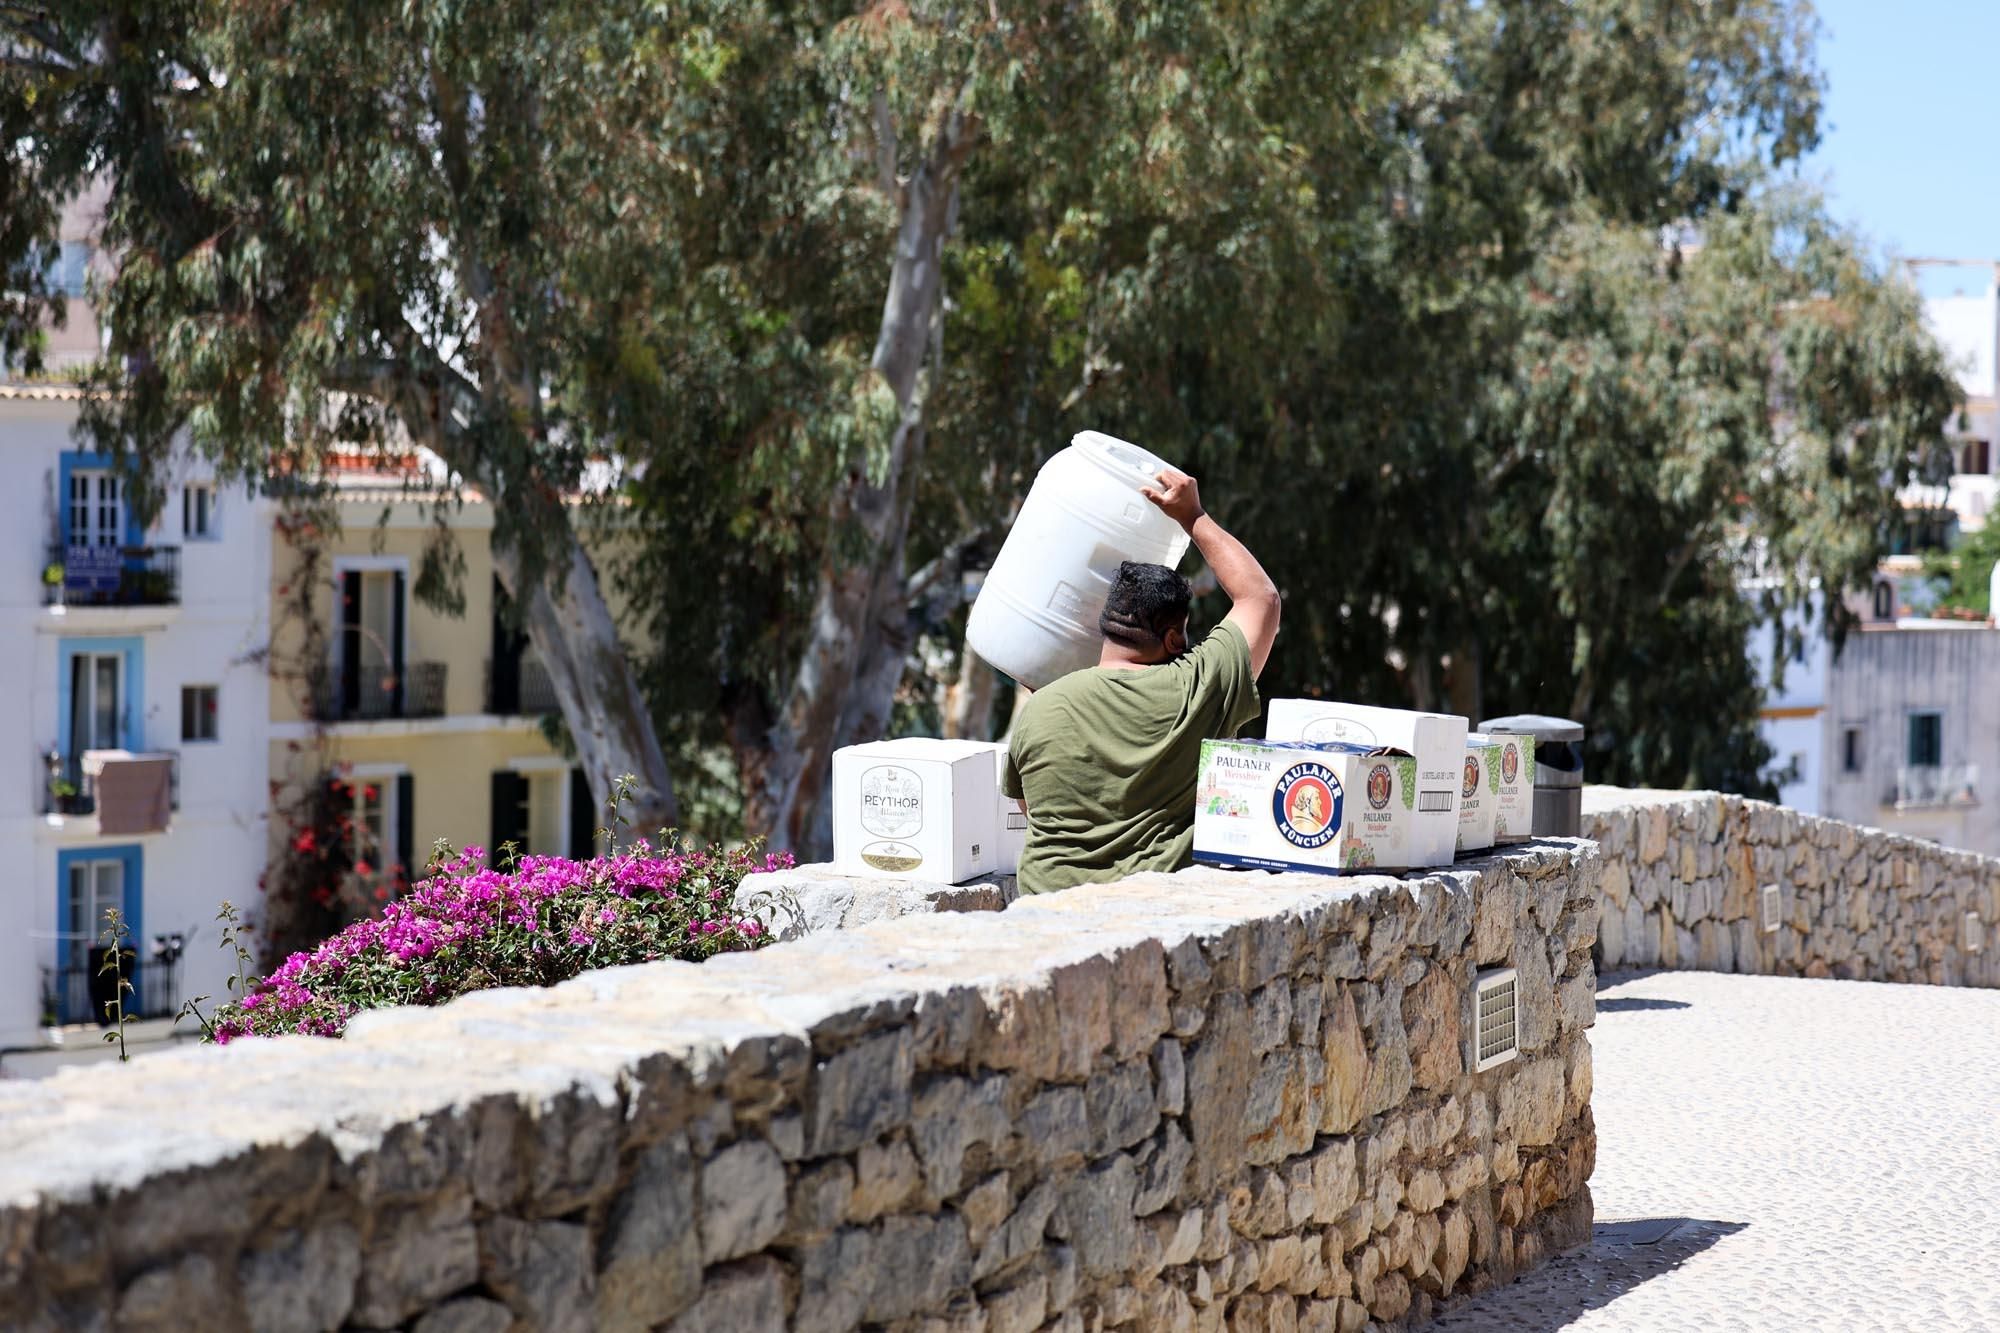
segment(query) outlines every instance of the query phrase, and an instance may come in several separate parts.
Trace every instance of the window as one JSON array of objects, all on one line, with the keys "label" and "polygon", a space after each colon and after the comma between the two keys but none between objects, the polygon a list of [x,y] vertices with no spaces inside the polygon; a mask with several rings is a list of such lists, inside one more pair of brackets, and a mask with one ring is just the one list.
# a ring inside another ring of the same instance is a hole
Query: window
[{"label": "window", "polygon": [[1958,471],[1962,474],[1985,475],[1990,472],[1990,442],[1983,439],[1968,439],[1960,446]]},{"label": "window", "polygon": [[87,750],[124,748],[122,695],[123,659],[119,653],[76,652],[70,659],[70,712],[69,781],[81,783],[80,759]]},{"label": "window", "polygon": [[1908,719],[1908,740],[1907,763],[1910,767],[1936,768],[1942,766],[1942,715],[1938,712],[1912,712]]},{"label": "window", "polygon": [[123,506],[120,479],[108,469],[76,468],[69,473],[67,540],[71,547],[120,546],[123,535]]},{"label": "window", "polygon": [[406,576],[400,563],[375,566],[337,566],[340,592],[337,650],[337,716],[347,719],[405,716],[406,692],[404,651]]},{"label": "window", "polygon": [[97,944],[106,927],[106,912],[110,909],[124,910],[124,862],[119,859],[72,860],[67,867],[64,966],[69,969],[86,969],[89,950]]},{"label": "window", "polygon": [[501,848],[510,843],[520,855],[560,856],[573,853],[573,771],[566,767],[524,766],[496,771],[491,775],[491,834],[488,852],[496,865],[503,854]]},{"label": "window", "polygon": [[211,482],[187,485],[183,490],[183,534],[185,541],[214,540],[218,535],[216,523],[216,488]]},{"label": "window", "polygon": [[211,742],[217,739],[218,687],[211,685],[183,686],[181,693],[181,738],[183,742]]},{"label": "window", "polygon": [[1842,768],[1845,773],[1854,774],[1862,771],[1862,729],[1851,725],[1843,730],[1842,743]]},{"label": "window", "polygon": [[86,293],[86,284],[93,252],[92,247],[86,242],[69,241],[61,243],[58,252],[51,257],[45,277],[49,288],[71,298],[82,298]]},{"label": "window", "polygon": [[407,858],[407,841],[402,823],[412,814],[406,807],[409,779],[407,774],[360,774],[346,780],[345,791],[351,817],[351,852],[356,876],[364,883],[373,885],[385,882],[385,872],[391,872]]},{"label": "window", "polygon": [[1874,615],[1877,620],[1889,620],[1894,618],[1895,611],[1894,602],[1894,586],[1887,582],[1878,582],[1874,592]]}]

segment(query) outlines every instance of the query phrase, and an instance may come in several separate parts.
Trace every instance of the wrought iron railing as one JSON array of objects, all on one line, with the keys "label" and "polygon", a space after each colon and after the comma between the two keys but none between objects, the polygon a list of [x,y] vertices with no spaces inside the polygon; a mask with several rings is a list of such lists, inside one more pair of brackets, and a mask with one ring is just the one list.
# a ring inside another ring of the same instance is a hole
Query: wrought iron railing
[{"label": "wrought iron railing", "polygon": [[1905,766],[1898,769],[1894,785],[1884,803],[1899,810],[1978,805],[1979,770],[1976,764],[1943,766]]},{"label": "wrought iron railing", "polygon": [[[43,798],[42,811],[44,815],[87,816],[96,813],[95,777],[83,770],[81,753],[65,757],[53,748],[40,753]],[[170,756],[169,777],[169,805],[173,812],[181,809],[181,754],[177,751],[165,751]]]},{"label": "wrought iron railing", "polygon": [[47,561],[42,572],[43,597],[46,605],[83,606],[148,606],[179,605],[181,598],[178,546],[53,545],[47,549]]},{"label": "wrought iron railing", "polygon": [[319,718],[323,721],[377,720],[439,717],[445,714],[447,663],[432,661],[406,663],[400,678],[392,668],[362,668],[355,675],[350,687],[339,668],[331,671],[319,702]]},{"label": "wrought iron railing", "polygon": [[545,665],[533,657],[522,657],[518,662],[511,681],[506,680],[493,661],[488,660],[486,672],[486,712],[499,716],[536,715],[558,712],[559,706],[552,680]]},{"label": "wrought iron railing", "polygon": [[[111,1020],[103,1007],[112,997],[115,980],[111,975],[101,975],[89,965],[72,964],[41,969],[43,1022],[54,1026],[94,1023],[108,1026]],[[169,1018],[178,1011],[178,961],[141,961],[131,964],[127,975],[134,989],[124,997],[128,1019]]]}]

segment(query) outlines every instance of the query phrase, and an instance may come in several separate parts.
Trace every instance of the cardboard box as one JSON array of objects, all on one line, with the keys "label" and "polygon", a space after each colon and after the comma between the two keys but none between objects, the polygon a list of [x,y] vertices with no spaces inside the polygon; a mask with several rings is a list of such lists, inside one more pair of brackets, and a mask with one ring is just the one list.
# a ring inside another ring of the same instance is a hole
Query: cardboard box
[{"label": "cardboard box", "polygon": [[1468,746],[1482,745],[1496,754],[1484,776],[1495,810],[1492,846],[1529,840],[1533,836],[1534,760],[1531,740],[1516,735],[1468,733]]},{"label": "cardboard box", "polygon": [[833,757],[835,869],[844,874],[962,883],[994,871],[998,848],[998,791],[995,760],[988,746],[967,742],[909,738],[841,748]]},{"label": "cardboard box", "polygon": [[1343,741],[1375,748],[1394,748],[1415,757],[1417,766],[1415,855],[1421,858],[1413,864],[1426,866],[1450,864],[1458,845],[1458,815],[1463,785],[1467,720],[1456,716],[1381,708],[1321,700],[1281,699],[1271,701],[1266,733],[1272,740]]},{"label": "cardboard box", "polygon": [[[1459,853],[1488,849],[1494,845],[1498,799],[1497,786],[1500,746],[1483,744],[1480,737],[1468,734],[1458,824],[1457,849]],[[1488,790],[1489,777],[1495,786]]]},{"label": "cardboard box", "polygon": [[1324,873],[1414,868],[1430,864],[1417,852],[1416,760],[1411,756],[1357,744],[1234,740],[1205,740],[1198,772],[1194,836],[1194,858],[1208,864]]},{"label": "cardboard box", "polygon": [[992,873],[1015,876],[1025,846],[1028,828],[1027,816],[1021,805],[1003,792],[1003,778],[1008,746],[1003,742],[969,742],[962,742],[991,752],[994,764],[997,805],[996,818],[997,837],[995,858]]}]

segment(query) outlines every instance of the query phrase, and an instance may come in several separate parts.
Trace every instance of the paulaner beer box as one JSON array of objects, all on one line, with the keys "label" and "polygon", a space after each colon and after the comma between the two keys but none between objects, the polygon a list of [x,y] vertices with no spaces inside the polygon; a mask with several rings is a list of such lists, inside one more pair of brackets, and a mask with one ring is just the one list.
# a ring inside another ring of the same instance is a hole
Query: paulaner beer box
[{"label": "paulaner beer box", "polygon": [[[1477,805],[1491,808],[1490,834],[1486,842],[1466,841],[1465,798],[1461,798],[1461,849],[1469,849],[1529,840],[1533,831],[1533,754],[1530,742],[1519,736],[1472,733],[1467,734],[1468,762],[1476,758],[1480,768]],[[1470,770],[1466,781],[1473,781]]]},{"label": "paulaner beer box", "polygon": [[837,749],[833,759],[835,869],[845,874],[909,878],[961,883],[994,871],[999,849],[997,766],[990,745],[923,738],[905,738]]},{"label": "paulaner beer box", "polygon": [[1463,782],[1467,720],[1457,716],[1389,709],[1322,700],[1280,699],[1271,702],[1265,734],[1272,740],[1343,741],[1374,748],[1394,748],[1415,757],[1417,767],[1415,801],[1417,817],[1413,866],[1449,865],[1458,846],[1458,816]]},{"label": "paulaner beer box", "polygon": [[1327,873],[1349,870],[1414,868],[1432,864],[1417,853],[1416,760],[1411,756],[1354,743],[1205,740],[1198,772],[1194,836],[1194,859],[1208,864]]}]

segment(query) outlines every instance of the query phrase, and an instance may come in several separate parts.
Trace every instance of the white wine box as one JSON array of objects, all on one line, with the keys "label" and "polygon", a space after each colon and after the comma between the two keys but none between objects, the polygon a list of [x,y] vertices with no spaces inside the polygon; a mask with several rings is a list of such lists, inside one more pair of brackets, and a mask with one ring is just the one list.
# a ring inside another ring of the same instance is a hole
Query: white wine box
[{"label": "white wine box", "polygon": [[1000,853],[997,763],[988,744],[907,737],[842,748],[834,752],[832,782],[835,868],[845,874],[961,883],[994,872]]}]

